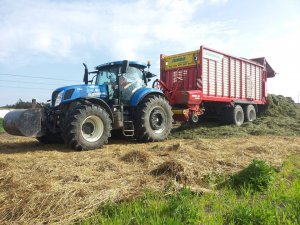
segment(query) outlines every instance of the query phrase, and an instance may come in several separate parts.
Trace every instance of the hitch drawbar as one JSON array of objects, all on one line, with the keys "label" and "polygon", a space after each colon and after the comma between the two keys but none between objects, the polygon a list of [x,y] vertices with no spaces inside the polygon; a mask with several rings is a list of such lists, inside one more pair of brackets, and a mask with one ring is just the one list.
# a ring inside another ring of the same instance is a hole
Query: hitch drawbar
[{"label": "hitch drawbar", "polygon": [[12,135],[22,136],[35,137],[39,137],[44,135],[44,130],[42,126],[42,122],[44,114],[44,109],[17,109],[19,110],[14,110],[6,114],[4,118],[3,124],[4,130],[8,133]]}]

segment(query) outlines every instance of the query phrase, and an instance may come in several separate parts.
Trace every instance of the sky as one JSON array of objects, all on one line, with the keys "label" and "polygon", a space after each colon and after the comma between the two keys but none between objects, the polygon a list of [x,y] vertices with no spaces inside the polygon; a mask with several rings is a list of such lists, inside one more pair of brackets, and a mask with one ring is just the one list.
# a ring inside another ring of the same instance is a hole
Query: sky
[{"label": "sky", "polygon": [[20,98],[24,101],[30,101],[34,97],[39,102],[44,102],[51,98],[51,94],[54,89],[63,86],[82,83],[84,69],[81,62],[85,62],[91,71],[97,65],[107,62],[126,59],[145,62],[152,61],[151,71],[159,76],[159,60],[160,54],[173,54],[200,49],[200,44],[237,56],[247,58],[266,57],[269,63],[278,74],[275,78],[268,79],[268,92],[292,97],[298,103],[300,98],[300,0],[156,0],[131,0],[127,1],[115,0],[106,1],[96,0],[20,0],[16,1],[6,0],[0,0],[0,106],[17,102]]}]

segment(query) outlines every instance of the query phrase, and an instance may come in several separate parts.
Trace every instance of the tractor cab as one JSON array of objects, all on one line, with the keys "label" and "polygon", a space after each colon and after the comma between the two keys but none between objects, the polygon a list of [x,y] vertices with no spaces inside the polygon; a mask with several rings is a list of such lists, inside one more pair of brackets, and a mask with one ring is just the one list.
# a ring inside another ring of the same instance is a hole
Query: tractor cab
[{"label": "tractor cab", "polygon": [[149,68],[150,64],[146,65],[133,61],[116,61],[118,62],[113,62],[100,65],[95,67],[96,71],[90,73],[96,73],[95,78],[90,82],[94,82],[97,85],[103,85],[107,86],[108,99],[111,100],[119,99],[121,104],[128,105],[134,93],[138,90],[142,88],[147,86],[147,79],[149,79],[149,72],[145,71],[145,68]]}]

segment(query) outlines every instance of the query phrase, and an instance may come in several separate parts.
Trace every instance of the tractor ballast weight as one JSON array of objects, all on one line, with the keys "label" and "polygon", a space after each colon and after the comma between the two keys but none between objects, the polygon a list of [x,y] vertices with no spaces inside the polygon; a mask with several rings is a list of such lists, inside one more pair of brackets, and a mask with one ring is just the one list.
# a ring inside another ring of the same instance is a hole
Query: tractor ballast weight
[{"label": "tractor ballast weight", "polygon": [[[9,133],[13,135],[36,137],[41,143],[58,143],[63,142],[68,146],[77,150],[86,150],[99,148],[106,144],[111,136],[111,131],[115,130],[120,132],[125,136],[133,137],[139,141],[145,142],[150,141],[160,141],[166,139],[170,133],[173,119],[171,108],[165,96],[161,90],[147,87],[147,81],[156,75],[149,72],[149,68],[150,64],[147,65],[133,61],[124,60],[115,62],[107,63],[95,67],[95,71],[89,72],[87,67],[84,63],[84,73],[83,80],[84,84],[68,86],[59,88],[53,92],[50,105],[32,109],[11,111],[4,117],[4,129]],[[89,74],[94,74],[93,78],[89,81]]]},{"label": "tractor ballast weight", "polygon": [[7,133],[14,135],[20,136],[39,137],[44,135],[44,130],[42,126],[42,122],[44,119],[44,109],[17,109],[19,110],[14,110],[10,112],[5,115],[4,120],[3,126]]}]

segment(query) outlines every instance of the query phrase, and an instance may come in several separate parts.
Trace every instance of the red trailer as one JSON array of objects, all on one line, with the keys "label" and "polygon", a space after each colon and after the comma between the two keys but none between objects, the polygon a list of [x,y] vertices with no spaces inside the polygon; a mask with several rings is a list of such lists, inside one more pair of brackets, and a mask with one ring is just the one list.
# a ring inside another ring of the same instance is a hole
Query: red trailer
[{"label": "red trailer", "polygon": [[152,85],[159,88],[166,94],[173,109],[175,120],[196,123],[205,110],[208,113],[214,113],[220,115],[223,121],[234,123],[240,126],[244,121],[253,121],[261,105],[266,104],[267,98],[267,93],[266,89],[267,79],[275,76],[275,72],[268,63],[265,58],[248,59],[236,57],[230,55],[201,45],[199,50],[172,55],[161,55],[160,60],[160,80],[156,80]]}]

